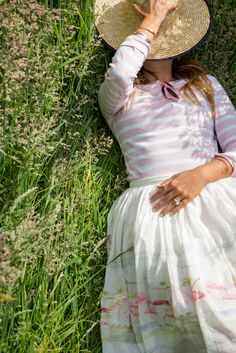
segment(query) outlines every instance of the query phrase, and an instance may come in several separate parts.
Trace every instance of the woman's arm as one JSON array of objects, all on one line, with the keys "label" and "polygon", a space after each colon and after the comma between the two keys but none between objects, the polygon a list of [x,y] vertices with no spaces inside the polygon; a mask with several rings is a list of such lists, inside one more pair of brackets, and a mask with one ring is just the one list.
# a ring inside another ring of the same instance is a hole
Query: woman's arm
[{"label": "woman's arm", "polygon": [[133,88],[133,84],[136,77],[143,64],[146,59],[150,49],[150,45],[143,37],[132,34],[127,37],[120,46],[113,57],[108,69],[105,75],[105,79],[101,85],[98,92],[98,102],[103,116],[108,119],[117,112],[124,106],[129,95]]},{"label": "woman's arm", "polygon": [[217,137],[223,152],[214,154],[219,157],[226,159],[232,167],[233,171],[231,176],[236,178],[236,111],[230,99],[225,90],[221,85],[216,78],[213,78],[214,82],[215,94],[216,116],[215,121],[215,129]]},{"label": "woman's arm", "polygon": [[215,159],[208,163],[204,165],[199,167],[206,177],[208,182],[213,182],[219,179],[231,176],[236,178],[236,112],[234,107],[229,97],[224,89],[215,77],[211,76],[212,77],[215,94],[216,115],[215,122],[215,129],[218,141],[219,141],[222,150],[223,151],[215,154]]},{"label": "woman's arm", "polygon": [[[123,42],[117,50],[113,58],[105,75],[105,79],[99,88],[98,97],[98,102],[102,113],[105,118],[108,119],[122,108],[125,104],[133,88],[134,81],[149,53],[151,45],[141,36],[130,34]],[[137,30],[139,32],[145,33],[148,37],[150,41],[154,38],[154,35],[144,28],[147,28],[156,34],[159,30],[161,24],[165,19],[169,11],[173,10],[177,7],[177,2],[171,3],[167,3],[167,1],[155,0],[147,0],[143,6],[134,3],[132,8],[144,17]]]},{"label": "woman's arm", "polygon": [[[168,213],[174,214],[178,212],[197,196],[208,183],[216,181],[222,178],[225,178],[231,176],[233,168],[229,162],[225,158],[217,157],[209,162],[192,169],[181,172],[174,175],[168,179],[158,186],[158,190],[151,196],[150,201],[154,202],[159,199],[159,201],[155,204],[154,209],[158,210],[162,207],[165,206],[162,211],[161,215],[165,216]],[[173,201],[174,197],[175,198],[180,201],[180,205],[176,205]]]},{"label": "woman's arm", "polygon": [[[171,211],[173,215],[178,212],[190,202],[194,198],[199,195],[202,189],[209,183],[214,182],[220,179],[230,177],[236,177],[236,111],[230,99],[225,91],[218,81],[214,78],[216,113],[215,128],[217,136],[223,152],[216,153],[214,158],[209,162],[192,169],[178,173],[174,175],[159,185],[159,189],[150,199],[151,203],[159,199],[159,200],[154,207],[157,211],[166,204],[161,213],[165,215]],[[180,205],[176,206],[173,200],[175,198],[180,201],[181,199]]]}]

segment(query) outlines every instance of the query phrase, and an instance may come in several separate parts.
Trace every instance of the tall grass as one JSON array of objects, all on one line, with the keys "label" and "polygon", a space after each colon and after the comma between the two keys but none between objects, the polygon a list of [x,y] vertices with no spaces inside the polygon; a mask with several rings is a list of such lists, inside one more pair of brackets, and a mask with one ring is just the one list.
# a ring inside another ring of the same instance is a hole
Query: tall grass
[{"label": "tall grass", "polygon": [[[93,0],[74,1],[70,0],[18,0],[0,1],[0,41],[1,45],[0,80],[1,84],[0,99],[1,118],[0,139],[0,219],[1,227],[0,250],[0,307],[1,333],[0,352],[7,353],[55,352],[60,353],[101,352],[99,329],[99,303],[103,282],[106,259],[106,217],[112,203],[127,185],[124,165],[119,148],[100,113],[97,101],[97,91],[104,78],[104,74],[113,54],[96,35],[92,10]],[[236,15],[233,0],[216,0],[215,5],[214,23],[211,35],[205,44],[194,52],[223,84],[234,103],[236,102],[235,80],[236,76],[234,39]]]}]

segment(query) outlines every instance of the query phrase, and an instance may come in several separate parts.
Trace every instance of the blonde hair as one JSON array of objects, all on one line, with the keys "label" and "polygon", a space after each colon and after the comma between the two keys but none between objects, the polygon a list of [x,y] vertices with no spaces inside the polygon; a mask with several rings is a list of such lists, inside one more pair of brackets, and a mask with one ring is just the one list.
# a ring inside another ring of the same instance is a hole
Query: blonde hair
[{"label": "blonde hair", "polygon": [[[179,93],[184,95],[191,103],[201,106],[201,104],[198,98],[192,89],[193,87],[199,90],[203,95],[209,103],[213,120],[215,117],[215,111],[214,90],[211,82],[207,75],[208,75],[208,71],[197,59],[189,58],[185,59],[181,58],[175,58],[172,63],[172,75],[174,79],[187,79],[187,81],[180,89]],[[142,67],[133,83],[137,85],[148,83],[150,83],[142,79]]]}]

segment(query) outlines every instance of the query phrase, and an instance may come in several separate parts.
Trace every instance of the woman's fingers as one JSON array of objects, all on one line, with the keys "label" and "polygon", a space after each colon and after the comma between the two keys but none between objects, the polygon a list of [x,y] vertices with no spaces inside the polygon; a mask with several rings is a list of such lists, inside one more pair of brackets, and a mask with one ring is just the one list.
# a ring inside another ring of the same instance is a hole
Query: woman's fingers
[{"label": "woman's fingers", "polygon": [[177,198],[178,194],[178,192],[174,191],[170,191],[172,192],[168,192],[164,194],[157,199],[157,201],[153,207],[154,208],[157,210],[164,206],[167,202],[168,203],[175,198]]},{"label": "woman's fingers", "polygon": [[168,5],[167,0],[146,0],[142,5],[135,3],[133,3],[133,9],[137,12],[141,14],[145,17],[150,15],[159,18],[163,21],[169,11],[174,10],[177,6],[177,1]]},{"label": "woman's fingers", "polygon": [[177,8],[178,4],[178,0],[177,0],[173,3],[170,3],[168,6],[169,10],[175,10]]},{"label": "woman's fingers", "polygon": [[[136,3],[132,3],[134,4],[132,5],[135,10],[139,13],[146,17],[146,16],[150,14],[150,0],[146,0],[142,5]],[[155,1],[157,0],[153,0]]]},{"label": "woman's fingers", "polygon": [[149,198],[150,202],[154,202],[155,201],[162,196],[162,195],[166,193],[167,192],[163,189],[164,190],[158,189],[159,190],[155,191],[155,193]]},{"label": "woman's fingers", "polygon": [[181,202],[180,203],[179,205],[176,205],[175,201],[173,200],[164,208],[160,214],[161,216],[165,216],[168,212],[169,213],[172,215],[176,214],[178,212],[184,207],[186,206],[189,201],[186,199],[182,199],[181,201],[176,197],[177,200]]},{"label": "woman's fingers", "polygon": [[[150,197],[150,201],[152,202],[156,200],[164,195],[169,192],[173,190],[173,187],[169,184],[167,185],[159,185],[158,184],[157,189],[154,194]],[[169,182],[168,180],[167,182]]]},{"label": "woman's fingers", "polygon": [[135,3],[132,5],[133,7],[136,11],[144,16],[148,15],[143,11],[141,10],[140,5],[139,5]]},{"label": "woman's fingers", "polygon": [[173,215],[177,213],[178,212],[187,205],[190,201],[188,199],[184,199],[179,203],[181,204],[172,208],[171,213]]},{"label": "woman's fingers", "polygon": [[[161,216],[165,216],[168,213],[175,214],[181,209],[186,206],[186,205],[190,200],[189,193],[185,191],[183,187],[180,186],[178,182],[175,181],[173,177],[168,179],[157,187],[157,190],[149,199],[152,204],[153,210],[157,211],[162,208]],[[177,203],[174,201],[177,200]],[[178,205],[178,201],[180,202]]]}]

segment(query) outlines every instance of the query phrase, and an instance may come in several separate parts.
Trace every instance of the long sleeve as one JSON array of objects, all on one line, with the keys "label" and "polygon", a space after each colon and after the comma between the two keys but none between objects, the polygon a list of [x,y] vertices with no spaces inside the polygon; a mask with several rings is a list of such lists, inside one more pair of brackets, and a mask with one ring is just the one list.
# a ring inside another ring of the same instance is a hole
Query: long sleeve
[{"label": "long sleeve", "polygon": [[221,147],[222,151],[221,153],[216,153],[215,156],[220,156],[228,160],[234,169],[231,177],[236,177],[236,111],[231,101],[226,92],[219,82],[214,78],[215,97],[216,111],[215,129],[218,140]]},{"label": "long sleeve", "polygon": [[148,55],[150,48],[150,44],[145,41],[145,39],[140,36],[132,34],[125,39],[117,50],[114,56],[105,75],[105,79],[101,85],[98,92],[98,103],[103,116],[107,120],[124,106],[129,95],[133,88],[133,84],[136,77]]}]

